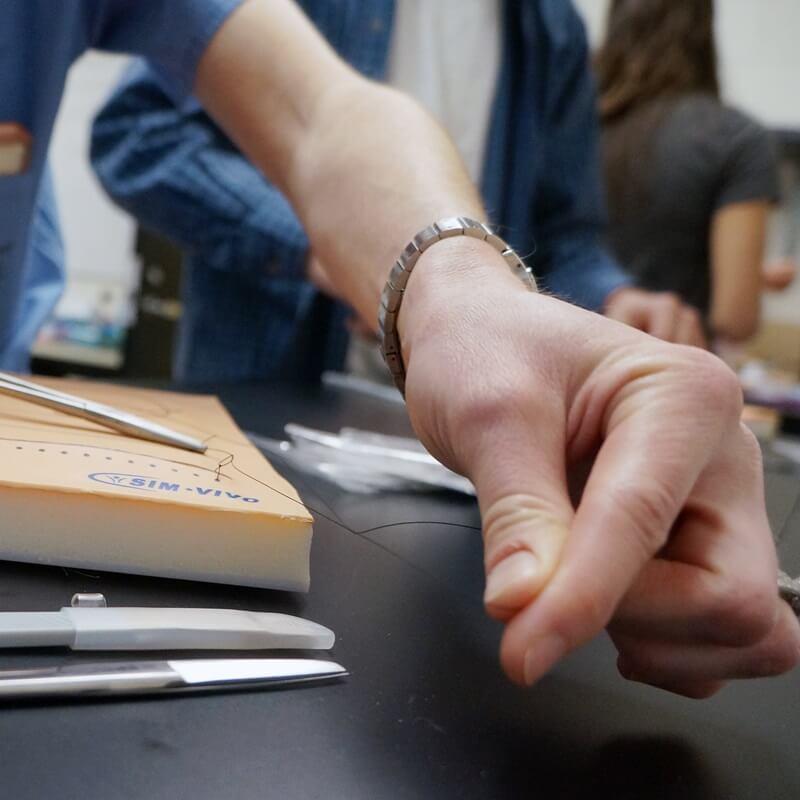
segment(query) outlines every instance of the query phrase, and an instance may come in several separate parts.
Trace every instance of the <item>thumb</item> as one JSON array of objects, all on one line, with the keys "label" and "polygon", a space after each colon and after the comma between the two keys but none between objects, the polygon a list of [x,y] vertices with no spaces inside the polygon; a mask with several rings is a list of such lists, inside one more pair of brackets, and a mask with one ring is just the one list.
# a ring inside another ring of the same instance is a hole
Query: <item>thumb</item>
[{"label": "thumb", "polygon": [[541,414],[534,429],[527,417],[518,421],[505,421],[482,432],[481,438],[486,444],[472,460],[471,478],[475,484],[482,513],[486,577],[484,601],[488,614],[505,621],[530,603],[541,591],[556,569],[567,538],[574,511],[568,493],[565,466],[563,420],[550,419]]}]

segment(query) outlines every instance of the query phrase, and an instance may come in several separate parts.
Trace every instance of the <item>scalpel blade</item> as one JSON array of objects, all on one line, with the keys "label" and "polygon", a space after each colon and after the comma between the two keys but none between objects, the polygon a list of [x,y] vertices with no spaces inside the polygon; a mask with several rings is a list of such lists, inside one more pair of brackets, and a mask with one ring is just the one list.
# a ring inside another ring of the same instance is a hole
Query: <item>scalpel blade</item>
[{"label": "scalpel blade", "polygon": [[0,700],[43,698],[62,698],[141,694],[195,690],[227,690],[245,688],[269,688],[318,681],[347,676],[347,670],[335,662],[313,659],[178,659],[180,660],[89,663],[39,669],[0,671]]}]

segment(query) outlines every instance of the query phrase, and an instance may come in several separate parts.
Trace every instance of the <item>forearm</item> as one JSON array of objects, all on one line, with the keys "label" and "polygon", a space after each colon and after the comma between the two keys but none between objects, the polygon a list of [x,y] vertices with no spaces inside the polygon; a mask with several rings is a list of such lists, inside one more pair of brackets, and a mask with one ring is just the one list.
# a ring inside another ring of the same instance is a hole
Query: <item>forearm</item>
[{"label": "forearm", "polygon": [[[394,260],[414,234],[441,217],[466,215],[482,219],[486,214],[452,144],[439,127],[411,100],[395,92],[361,80],[330,95],[316,130],[323,133],[335,128],[336,134],[316,135],[297,171],[294,196],[312,240],[312,245],[329,268],[353,306],[373,320],[379,295]],[[348,126],[335,124],[346,115]]]},{"label": "forearm", "polygon": [[[323,262],[341,294],[369,321],[375,319],[380,292],[393,262],[409,239],[419,230],[439,218],[452,215],[484,216],[481,203],[452,144],[438,125],[414,101],[359,76],[340,61],[293,5],[275,0],[250,0],[228,21],[209,48],[199,67],[197,91],[202,101],[244,151],[288,196],[310,236],[312,248]],[[280,58],[269,55],[280,45]]]},{"label": "forearm", "polygon": [[716,335],[733,340],[743,340],[754,334],[758,326],[760,311],[761,274],[766,234],[766,223],[769,206],[767,202],[755,201],[727,206],[717,211],[712,221],[710,241],[712,280],[712,292],[709,317],[712,330]]}]

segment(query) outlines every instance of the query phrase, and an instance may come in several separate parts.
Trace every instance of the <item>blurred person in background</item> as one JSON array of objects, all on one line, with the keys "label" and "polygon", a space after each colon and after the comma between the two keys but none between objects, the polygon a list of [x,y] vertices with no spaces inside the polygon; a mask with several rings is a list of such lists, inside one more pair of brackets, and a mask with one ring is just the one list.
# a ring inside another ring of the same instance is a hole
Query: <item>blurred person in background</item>
[{"label": "blurred person in background", "polygon": [[[703,345],[699,316],[670,294],[639,291],[602,246],[604,212],[599,173],[595,98],[582,23],[567,1],[536,2],[387,0],[328,2],[308,0],[300,4],[342,57],[367,76],[379,78],[419,99],[448,130],[502,233],[528,259],[541,285],[556,295],[628,323],[666,340]],[[193,100],[176,105],[156,73],[144,64],[136,64],[97,118],[93,131],[92,162],[109,195],[146,225],[181,245],[187,257],[183,280],[183,311],[173,369],[178,379],[252,379],[342,368],[347,350],[346,308],[327,304],[304,279],[314,264],[304,230],[281,193],[255,170]],[[372,339],[353,336],[348,364],[357,372],[382,380],[387,376]],[[328,289],[322,269],[311,270],[314,282]]]},{"label": "blurred person in background", "polygon": [[762,270],[769,213],[778,196],[776,147],[767,131],[750,117],[721,103],[714,33],[713,0],[611,0],[606,39],[596,58],[602,126],[602,148],[610,218],[609,241],[611,250],[642,286],[655,291],[674,291],[702,313],[709,336],[736,341],[752,336],[758,327],[762,284],[777,285],[786,277]]}]

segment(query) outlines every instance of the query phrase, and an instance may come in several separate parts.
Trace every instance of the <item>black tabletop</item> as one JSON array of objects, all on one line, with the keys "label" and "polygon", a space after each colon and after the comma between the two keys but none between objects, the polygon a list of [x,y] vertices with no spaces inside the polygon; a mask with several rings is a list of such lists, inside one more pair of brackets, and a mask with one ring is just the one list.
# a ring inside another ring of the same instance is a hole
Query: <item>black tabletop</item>
[{"label": "black tabletop", "polygon": [[[76,591],[102,591],[113,605],[211,606],[286,611],[329,625],[338,636],[332,656],[352,670],[350,678],[329,684],[280,691],[0,707],[0,797],[24,798],[196,798],[592,798],[606,794],[619,798],[800,798],[800,674],[733,685],[710,701],[694,702],[624,681],[615,673],[613,647],[602,637],[569,658],[530,691],[514,687],[502,676],[496,656],[501,628],[482,613],[482,549],[475,503],[450,494],[355,496],[284,469],[309,505],[346,526],[318,517],[312,551],[312,589],[307,595],[0,563],[0,595],[3,610],[56,610]],[[293,390],[251,386],[218,390],[242,428],[276,436],[288,420],[333,430],[345,425],[401,433],[408,429],[401,410],[379,401],[331,390]],[[768,474],[768,504],[786,568],[800,573],[800,516],[797,478]],[[2,653],[0,669],[87,660],[86,655],[53,651]]]}]

